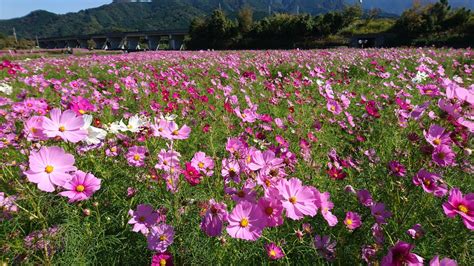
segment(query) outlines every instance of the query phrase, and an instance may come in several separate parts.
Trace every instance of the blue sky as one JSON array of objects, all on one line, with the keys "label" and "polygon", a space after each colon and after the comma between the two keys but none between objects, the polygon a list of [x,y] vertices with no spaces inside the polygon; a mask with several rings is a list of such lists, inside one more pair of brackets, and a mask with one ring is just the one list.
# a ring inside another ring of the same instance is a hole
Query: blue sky
[{"label": "blue sky", "polygon": [[63,14],[69,12],[76,12],[83,9],[101,6],[101,5],[111,3],[113,0],[0,0],[0,19],[7,19],[11,18],[20,17],[26,15],[32,11],[40,9],[49,11],[55,13],[59,14]]}]

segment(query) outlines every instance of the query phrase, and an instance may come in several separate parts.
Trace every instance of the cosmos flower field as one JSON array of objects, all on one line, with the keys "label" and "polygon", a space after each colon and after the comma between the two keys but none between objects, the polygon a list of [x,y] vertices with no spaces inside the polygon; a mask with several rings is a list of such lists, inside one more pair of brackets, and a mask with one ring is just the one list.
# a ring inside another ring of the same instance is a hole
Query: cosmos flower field
[{"label": "cosmos flower field", "polygon": [[270,264],[319,265],[468,265],[474,261],[474,154],[474,117],[473,52],[469,49],[340,49],[329,50],[291,51],[165,52],[54,57],[0,62],[0,263],[14,264],[197,265],[249,265]]}]

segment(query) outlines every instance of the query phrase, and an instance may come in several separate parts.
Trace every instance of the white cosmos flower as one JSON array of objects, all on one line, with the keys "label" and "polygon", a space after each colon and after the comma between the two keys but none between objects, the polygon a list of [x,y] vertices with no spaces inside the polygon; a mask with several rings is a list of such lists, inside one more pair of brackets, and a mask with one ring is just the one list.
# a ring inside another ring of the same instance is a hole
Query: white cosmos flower
[{"label": "white cosmos flower", "polygon": [[83,140],[89,145],[98,144],[103,140],[104,140],[107,134],[105,130],[91,126],[93,119],[94,118],[90,115],[83,115],[84,125],[81,129],[83,130],[87,130],[88,133],[87,137]]},{"label": "white cosmos flower", "polygon": [[174,121],[177,117],[177,115],[176,114],[172,114],[163,116],[163,113],[162,115],[161,113],[160,118],[168,121]]},{"label": "white cosmos flower", "polygon": [[138,115],[135,115],[129,118],[128,124],[126,127],[128,131],[135,133],[140,131],[140,130],[143,126],[147,125],[147,120],[144,118],[139,117]]},{"label": "white cosmos flower", "polygon": [[6,95],[10,95],[12,92],[12,87],[8,84],[4,83],[0,83],[0,92],[2,92],[6,94]]}]

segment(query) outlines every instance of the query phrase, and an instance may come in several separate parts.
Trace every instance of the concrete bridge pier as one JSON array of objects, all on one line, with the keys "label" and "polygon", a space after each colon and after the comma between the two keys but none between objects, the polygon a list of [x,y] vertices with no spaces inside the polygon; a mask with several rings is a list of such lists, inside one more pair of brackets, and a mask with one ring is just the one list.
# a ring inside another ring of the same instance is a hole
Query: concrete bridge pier
[{"label": "concrete bridge pier", "polygon": [[170,35],[169,38],[169,49],[174,50],[180,50],[182,45],[183,45],[184,41],[184,36]]},{"label": "concrete bridge pier", "polygon": [[88,46],[88,39],[79,39],[77,40],[78,46],[78,48],[86,49],[90,48]]},{"label": "concrete bridge pier", "polygon": [[106,45],[107,38],[104,38],[100,37],[98,38],[92,38],[92,39],[95,43],[95,49],[102,50],[107,49],[107,43]]},{"label": "concrete bridge pier", "polygon": [[125,48],[124,45],[124,39],[121,37],[110,37],[106,39],[108,40],[107,41],[110,45],[109,49],[114,50],[123,50]]},{"label": "concrete bridge pier", "polygon": [[126,39],[126,45],[128,50],[140,50],[141,48],[139,44],[140,38],[141,37],[136,36],[130,37],[132,36],[127,36]]},{"label": "concrete bridge pier", "polygon": [[150,50],[155,51],[153,50],[158,50],[161,38],[161,36],[147,36],[148,44],[149,51]]}]

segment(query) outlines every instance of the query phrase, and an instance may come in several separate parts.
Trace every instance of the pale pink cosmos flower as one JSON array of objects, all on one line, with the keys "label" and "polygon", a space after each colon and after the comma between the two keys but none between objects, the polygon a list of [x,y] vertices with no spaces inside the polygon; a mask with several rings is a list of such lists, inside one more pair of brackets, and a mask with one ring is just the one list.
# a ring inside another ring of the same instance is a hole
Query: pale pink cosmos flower
[{"label": "pale pink cosmos flower", "polygon": [[283,224],[283,216],[282,218],[283,207],[281,203],[278,199],[272,198],[263,197],[259,199],[258,204],[267,220],[266,225],[268,227],[275,227],[279,226]]},{"label": "pale pink cosmos flower", "polygon": [[163,170],[167,172],[172,174],[176,172],[179,172],[179,165],[181,154],[175,151],[171,150],[165,151],[167,150],[161,149],[160,153],[158,155],[158,162],[155,166],[156,169]]},{"label": "pale pink cosmos flower", "polygon": [[449,132],[445,132],[445,130],[443,127],[433,124],[435,125],[431,125],[428,131],[429,132],[424,131],[424,135],[426,140],[433,146],[436,147],[442,145],[450,145],[452,141],[450,137],[450,136]]},{"label": "pale pink cosmos flower", "polygon": [[293,178],[289,180],[285,179],[280,180],[279,184],[276,186],[282,199],[282,204],[286,211],[286,216],[293,220],[297,220],[302,219],[306,214],[312,217],[316,215],[318,208],[315,203],[315,199],[314,194],[311,188],[302,185],[301,179]]},{"label": "pale pink cosmos flower", "polygon": [[260,208],[256,205],[246,201],[238,203],[228,217],[229,224],[226,229],[226,230],[231,237],[236,238],[253,241],[257,240],[262,234],[262,232],[266,224],[266,219],[263,214]]},{"label": "pale pink cosmos flower", "polygon": [[130,148],[129,149],[126,155],[126,157],[128,162],[130,166],[140,167],[145,165],[145,160],[148,152],[147,151],[146,147],[138,146],[134,146]]},{"label": "pale pink cosmos flower", "polygon": [[204,152],[198,152],[196,153],[195,153],[191,161],[191,166],[192,166],[200,172],[208,176],[212,176],[214,172],[213,173],[214,166],[214,162],[211,157],[207,156]]},{"label": "pale pink cosmos flower", "polygon": [[65,141],[76,143],[86,138],[88,134],[87,130],[80,129],[84,126],[84,121],[82,117],[76,115],[72,110],[67,110],[62,113],[60,109],[56,108],[50,111],[50,118],[44,117],[42,125],[43,127],[43,131],[47,136],[51,138],[59,136]]},{"label": "pale pink cosmos flower", "polygon": [[81,201],[89,199],[96,191],[100,189],[101,185],[101,179],[96,178],[92,173],[86,173],[82,171],[78,170],[75,174],[70,181],[67,182],[62,186],[67,190],[60,193],[58,193],[62,196],[68,197],[70,203],[77,201]]},{"label": "pale pink cosmos flower", "polygon": [[328,223],[328,225],[332,227],[336,225],[338,223],[338,219],[337,218],[331,211],[334,207],[334,203],[330,201],[330,193],[328,192],[320,193],[316,188],[312,188],[312,189],[315,199],[316,206],[321,209],[321,213],[323,217]]},{"label": "pale pink cosmos flower", "polygon": [[268,168],[281,166],[283,162],[283,159],[277,158],[276,157],[274,152],[270,150],[267,150],[263,152],[256,150],[252,152],[251,151],[250,157],[251,155],[251,160],[248,164],[249,169],[255,171]]},{"label": "pale pink cosmos flower", "polygon": [[224,158],[222,162],[222,167],[221,174],[226,180],[227,181],[232,180],[237,183],[240,183],[240,167],[239,163],[235,160],[225,159]]},{"label": "pale pink cosmos flower", "polygon": [[34,116],[30,118],[25,122],[23,131],[28,141],[37,140],[46,140],[47,138],[46,134],[43,131],[43,125],[42,127],[44,117],[42,116]]},{"label": "pale pink cosmos flower", "polygon": [[174,121],[170,121],[167,127],[163,129],[162,136],[163,137],[170,140],[181,140],[189,138],[189,137],[191,130],[187,125],[183,125],[180,129],[178,126]]},{"label": "pale pink cosmos flower", "polygon": [[30,182],[36,183],[40,190],[48,192],[52,192],[55,190],[55,186],[62,186],[72,178],[71,174],[69,172],[77,170],[73,165],[75,161],[74,156],[65,152],[61,147],[42,147],[38,152],[32,151],[29,157],[29,171],[24,172]]}]

